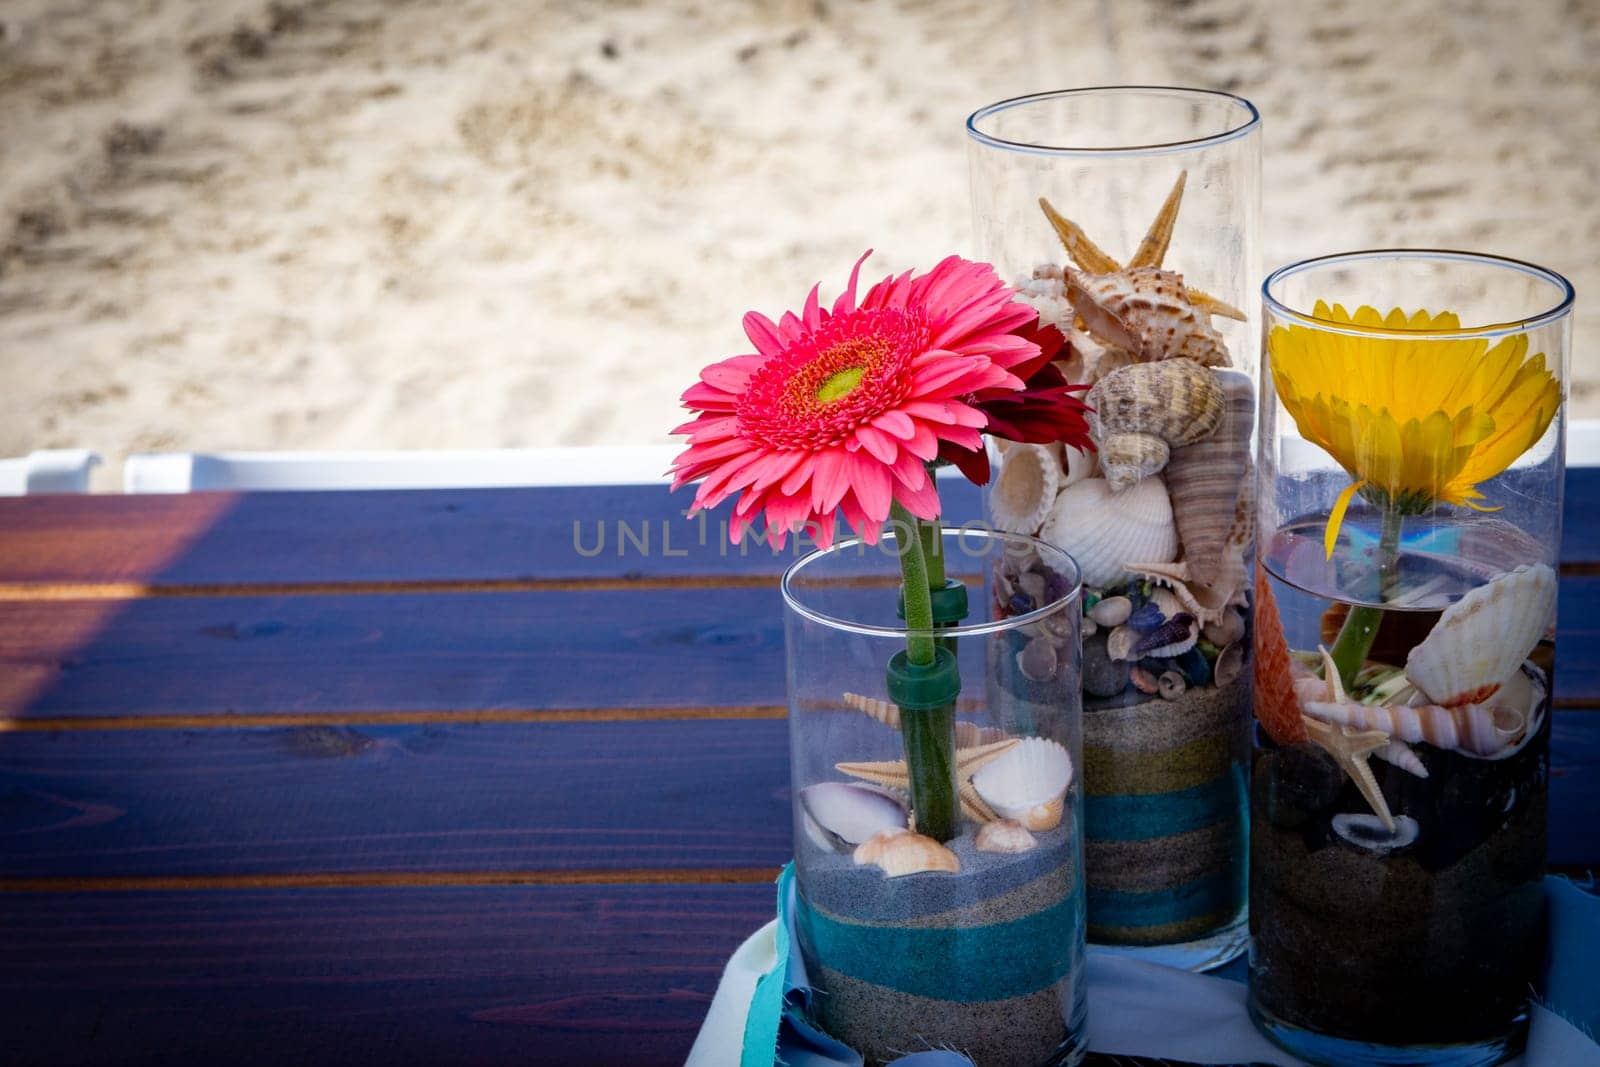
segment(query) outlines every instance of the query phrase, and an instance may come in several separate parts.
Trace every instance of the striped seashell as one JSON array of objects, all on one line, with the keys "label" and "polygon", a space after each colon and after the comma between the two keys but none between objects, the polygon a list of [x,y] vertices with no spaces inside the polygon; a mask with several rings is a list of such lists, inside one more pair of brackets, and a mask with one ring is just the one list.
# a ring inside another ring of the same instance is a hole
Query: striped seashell
[{"label": "striped seashell", "polygon": [[1186,613],[1180,613],[1167,620],[1140,640],[1133,648],[1133,655],[1138,658],[1168,658],[1178,656],[1194,647],[1198,641],[1199,627],[1194,617]]},{"label": "striped seashell", "polygon": [[1448,707],[1481,703],[1491,698],[1520,666],[1549,628],[1555,608],[1556,576],[1547,564],[1523,565],[1473,590],[1447,608],[1424,641],[1410,651],[1405,672],[1413,684],[1433,702]]},{"label": "striped seashell", "polygon": [[1160,472],[1169,460],[1170,448],[1161,438],[1141,433],[1113,434],[1099,442],[1099,463],[1106,480],[1114,491],[1122,491],[1143,479]]},{"label": "striped seashell", "polygon": [[1403,740],[1391,739],[1386,745],[1373,751],[1373,755],[1419,778],[1425,779],[1429,777],[1427,769],[1412,749]]},{"label": "striped seashell", "polygon": [[1174,449],[1166,463],[1166,481],[1183,552],[1191,575],[1206,583],[1215,581],[1235,515],[1241,489],[1246,483],[1251,465],[1250,442],[1254,416],[1254,388],[1248,376],[1225,370],[1213,374],[1225,398],[1224,415],[1216,431],[1194,443]]},{"label": "striped seashell", "polygon": [[1113,493],[1106,479],[1090,478],[1062,490],[1038,536],[1072,555],[1080,567],[1083,582],[1090,587],[1104,588],[1127,580],[1126,560],[1172,560],[1178,552],[1178,539],[1164,485],[1159,477],[1148,478],[1122,493]]},{"label": "striped seashell", "polygon": [[960,867],[959,858],[947,848],[931,838],[904,829],[884,831],[865,841],[854,850],[853,859],[857,865],[874,865],[879,867],[887,877],[899,877],[912,874],[928,872],[959,873]]},{"label": "striped seashell", "polygon": [[1227,398],[1213,373],[1191,360],[1174,360],[1158,364],[1134,364],[1117,370],[1098,381],[1084,399],[1092,410],[1087,417],[1092,438],[1099,444],[1117,434],[1142,434],[1155,437],[1174,448],[1189,445],[1215,432],[1225,413]]},{"label": "striped seashell", "polygon": [[1312,701],[1305,704],[1304,713],[1326,722],[1362,730],[1376,730],[1400,740],[1414,743],[1425,742],[1437,748],[1448,749],[1479,756],[1492,756],[1501,752],[1522,735],[1526,722],[1525,714],[1512,708],[1475,704],[1446,707],[1437,705],[1401,706],[1366,705],[1347,701],[1330,702]]},{"label": "striped seashell", "polygon": [[998,474],[988,500],[991,521],[996,528],[1005,532],[1031,535],[1036,533],[1047,519],[1060,487],[1062,472],[1061,460],[1049,447],[1035,444],[1010,444],[1005,449]]},{"label": "striped seashell", "polygon": [[1095,274],[1064,270],[1065,295],[1090,334],[1108,345],[1130,352],[1139,363],[1186,358],[1205,366],[1229,366],[1231,362],[1223,338],[1210,323],[1208,311],[1197,308],[1190,300],[1182,275],[1152,267],[1133,267],[1109,273]]}]

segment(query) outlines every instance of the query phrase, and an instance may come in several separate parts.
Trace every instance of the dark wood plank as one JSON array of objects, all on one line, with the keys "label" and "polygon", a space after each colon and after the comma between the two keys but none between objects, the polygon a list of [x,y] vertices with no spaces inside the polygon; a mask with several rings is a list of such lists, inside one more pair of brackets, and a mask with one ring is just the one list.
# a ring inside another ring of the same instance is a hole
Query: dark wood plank
[{"label": "dark wood plank", "polygon": [[[702,524],[683,518],[691,492],[668,493],[662,485],[573,488],[238,494],[201,493],[178,496],[73,496],[0,499],[0,583],[90,583],[151,582],[167,584],[585,581],[777,575],[794,554],[793,546],[775,558],[769,549],[728,547],[717,532],[729,509],[719,509]],[[1570,568],[1600,570],[1600,468],[1575,468],[1568,472],[1562,559]],[[954,477],[941,482],[948,515],[956,522],[979,516],[978,489]],[[636,544],[649,528],[649,552]],[[634,539],[619,539],[619,523]]]},{"label": "dark wood plank", "polygon": [[[519,594],[277,596],[0,604],[0,717],[257,714],[495,709],[777,707],[785,703],[781,596],[774,584],[744,589],[622,590]],[[1600,576],[1563,579],[1556,693],[1562,707],[1600,706],[1600,623],[1590,607],[1600,599]]]},{"label": "dark wood plank", "polygon": [[28,877],[243,875],[267,872],[534,872],[651,869],[777,868],[791,856],[787,722],[780,720],[710,722],[627,722],[175,731],[157,730],[0,733],[0,881]]},{"label": "dark wood plank", "polygon": [[740,941],[774,914],[774,888],[769,885],[360,890],[306,890],[0,895],[0,1020],[7,1063],[100,1065],[355,1065],[682,1064],[728,957]]},{"label": "dark wood plank", "polygon": [[[695,576],[775,576],[810,547],[792,539],[781,553],[758,544],[729,545],[725,534],[731,503],[692,521],[684,516],[694,497],[689,489],[670,494],[663,485],[510,489],[239,494],[201,493],[172,496],[66,496],[0,499],[0,583],[145,582],[168,584],[311,583],[637,579]],[[960,479],[940,481],[949,513],[964,520],[979,514],[979,491]]]},{"label": "dark wood plank", "polygon": [[785,702],[781,593],[770,583],[751,589],[496,594],[215,598],[105,602],[0,604],[0,713],[31,716],[368,710],[773,705]]}]

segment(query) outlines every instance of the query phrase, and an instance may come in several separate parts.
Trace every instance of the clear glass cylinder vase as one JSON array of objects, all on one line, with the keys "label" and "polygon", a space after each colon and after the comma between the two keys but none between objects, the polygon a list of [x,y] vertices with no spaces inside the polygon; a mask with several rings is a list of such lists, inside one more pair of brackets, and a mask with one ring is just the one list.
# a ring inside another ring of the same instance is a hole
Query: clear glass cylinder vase
[{"label": "clear glass cylinder vase", "polygon": [[1553,648],[1562,498],[1565,396],[1572,288],[1555,273],[1516,261],[1456,252],[1376,251],[1331,256],[1286,266],[1265,280],[1259,588],[1254,636],[1258,727],[1253,779],[1250,1008],[1258,1025],[1279,1044],[1313,1063],[1488,1065],[1514,1058],[1526,1039],[1528,999],[1544,947],[1543,888]]},{"label": "clear glass cylinder vase", "polygon": [[[1076,567],[1066,555],[1030,538],[981,530],[945,530],[940,538],[945,587],[934,599],[937,631],[909,631],[900,617],[900,537],[889,532],[877,547],[849,540],[796,562],[784,576],[796,881],[796,933],[819,1024],[875,1064],[926,1049],[958,1049],[980,1066],[1073,1064],[1084,1049],[1085,990],[1080,716],[1078,698],[1080,594]],[[922,639],[937,644],[939,672],[907,675],[907,646]],[[948,800],[949,821],[932,817]]]},{"label": "clear glass cylinder vase", "polygon": [[1088,931],[1091,942],[1174,966],[1197,969],[1218,965],[1244,951],[1250,701],[1249,641],[1253,558],[1252,502],[1260,178],[1259,119],[1251,103],[1224,93],[1178,88],[1114,87],[1062,91],[1009,100],[978,110],[968,121],[971,192],[977,249],[1067,338],[1057,365],[1069,382],[1087,384],[1092,451],[1068,442],[995,443],[986,512],[996,528],[1034,534],[1072,554],[1085,582],[1084,709]]}]

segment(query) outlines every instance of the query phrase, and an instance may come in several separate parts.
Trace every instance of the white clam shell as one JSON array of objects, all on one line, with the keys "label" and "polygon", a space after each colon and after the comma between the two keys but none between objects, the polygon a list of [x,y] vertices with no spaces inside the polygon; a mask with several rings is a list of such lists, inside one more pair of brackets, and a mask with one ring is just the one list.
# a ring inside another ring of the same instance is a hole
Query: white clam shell
[{"label": "white clam shell", "polygon": [[820,845],[839,851],[849,851],[849,847],[859,845],[884,830],[904,830],[907,824],[907,810],[899,801],[881,790],[859,784],[838,782],[821,782],[800,790],[800,802],[809,822],[806,826],[807,834]]},{"label": "white clam shell", "polygon": [[1130,578],[1125,566],[1128,561],[1167,562],[1176,558],[1179,541],[1164,483],[1159,476],[1151,476],[1116,494],[1104,478],[1089,478],[1060,491],[1038,536],[1072,555],[1080,567],[1084,584],[1102,589]]},{"label": "white clam shell", "polygon": [[993,853],[1006,853],[1013,854],[1027,852],[1037,847],[1037,839],[1019,822],[1007,819],[986,823],[978,831],[975,838],[975,846],[978,851]]},{"label": "white clam shell", "polygon": [[1063,812],[1063,798],[1072,779],[1073,771],[1070,755],[1058,742],[1045,738],[1025,738],[1000,756],[988,762],[973,775],[972,783],[979,796],[1003,819],[1015,820],[1029,830],[1049,830],[1060,824]]},{"label": "white clam shell", "polygon": [[1554,571],[1546,564],[1523,565],[1473,590],[1446,609],[1425,640],[1410,651],[1405,670],[1410,681],[1434,703],[1451,706],[1488,701],[1521,665],[1548,628],[1554,611],[1557,581]]},{"label": "white clam shell", "polygon": [[989,500],[990,517],[996,529],[1006,532],[1032,535],[1044,525],[1060,487],[1062,469],[1059,458],[1049,447],[1035,444],[1011,444],[1005,450]]},{"label": "white clam shell", "polygon": [[953,852],[933,839],[902,828],[897,830],[887,830],[870,838],[855,849],[852,860],[858,865],[877,865],[887,877],[896,877],[932,871],[958,873],[960,868],[959,859]]}]

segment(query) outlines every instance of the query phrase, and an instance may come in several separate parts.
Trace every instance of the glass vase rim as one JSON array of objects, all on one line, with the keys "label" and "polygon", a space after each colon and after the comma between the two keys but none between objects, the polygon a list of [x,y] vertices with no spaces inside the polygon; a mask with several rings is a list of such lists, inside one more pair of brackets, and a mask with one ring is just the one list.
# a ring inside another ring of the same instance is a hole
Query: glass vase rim
[{"label": "glass vase rim", "polygon": [[[1244,97],[1221,90],[1194,87],[1148,84],[1120,84],[1089,86],[1036,92],[1000,100],[976,109],[967,118],[965,126],[969,137],[976,143],[1001,150],[1057,157],[1100,157],[1154,155],[1196,150],[1222,144],[1247,135],[1261,126],[1261,115],[1256,106]],[[1244,121],[1222,132],[1189,138],[1142,144],[1097,146],[1048,145],[1006,139],[980,130],[976,124],[994,115],[1016,108],[1074,96],[1140,94],[1173,97],[1199,97],[1214,98],[1243,108]]]},{"label": "glass vase rim", "polygon": [[[1336,252],[1294,261],[1270,271],[1261,284],[1261,294],[1265,310],[1280,318],[1290,319],[1320,331],[1354,336],[1398,338],[1408,340],[1453,340],[1500,337],[1525,332],[1553,323],[1570,314],[1575,304],[1575,287],[1563,274],[1531,262],[1495,254],[1443,248],[1382,248]],[[1338,322],[1292,307],[1272,294],[1274,285],[1302,272],[1343,264],[1385,259],[1465,263],[1512,271],[1544,281],[1560,293],[1558,301],[1548,309],[1518,318],[1457,328],[1419,330]]]},{"label": "glass vase rim", "polygon": [[791,586],[805,568],[849,549],[860,548],[881,553],[883,540],[898,540],[896,530],[884,530],[878,544],[869,544],[859,535],[842,539],[825,549],[814,550],[789,565],[780,579],[780,590],[785,606],[807,620],[832,629],[864,636],[901,639],[912,636],[960,637],[990,635],[1020,628],[1040,621],[1080,600],[1083,589],[1081,573],[1076,561],[1069,553],[1035,537],[983,527],[962,526],[941,528],[941,537],[947,539],[980,536],[993,541],[1026,543],[1044,559],[1061,568],[1060,572],[1069,582],[1070,587],[1067,593],[1026,613],[1001,619],[925,630],[899,626],[882,626],[834,616],[803,603]]}]

